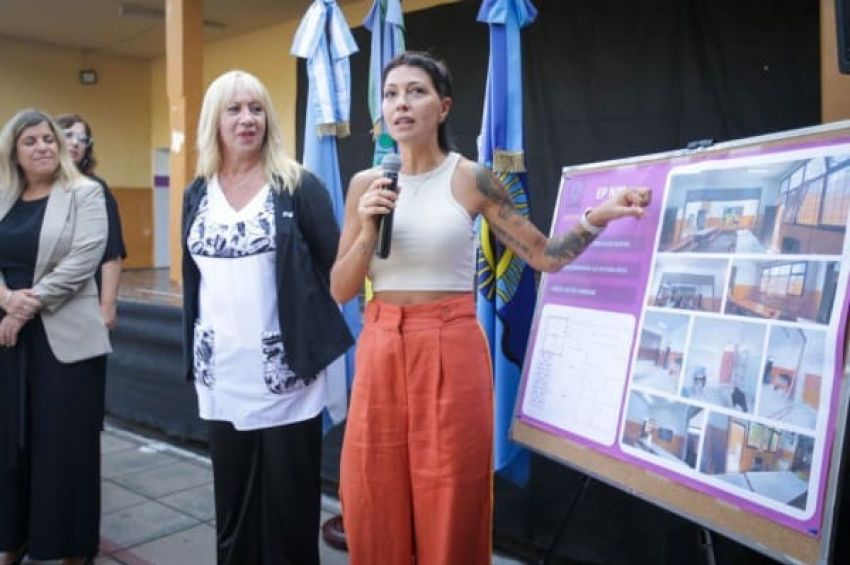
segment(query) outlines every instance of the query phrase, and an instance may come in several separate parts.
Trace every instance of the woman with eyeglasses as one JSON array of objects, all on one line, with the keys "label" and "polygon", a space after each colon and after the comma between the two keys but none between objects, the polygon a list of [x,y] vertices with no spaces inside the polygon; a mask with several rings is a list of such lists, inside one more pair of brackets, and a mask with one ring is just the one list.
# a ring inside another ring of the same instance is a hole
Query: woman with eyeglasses
[{"label": "woman with eyeglasses", "polygon": [[117,301],[123,259],[127,256],[122,232],[120,215],[117,203],[106,182],[94,174],[96,162],[93,149],[94,141],[89,124],[78,114],[64,114],[57,117],[57,122],[63,130],[66,143],[70,156],[81,173],[95,181],[102,187],[105,200],[108,223],[107,243],[100,267],[95,275],[100,298],[100,310],[104,323],[109,330],[113,329],[116,323]]}]

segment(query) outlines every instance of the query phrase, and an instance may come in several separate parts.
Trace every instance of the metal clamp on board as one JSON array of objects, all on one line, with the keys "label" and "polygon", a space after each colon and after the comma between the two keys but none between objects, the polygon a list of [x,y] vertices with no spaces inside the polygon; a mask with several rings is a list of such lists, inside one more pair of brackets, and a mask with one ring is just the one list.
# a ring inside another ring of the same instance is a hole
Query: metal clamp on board
[{"label": "metal clamp on board", "polygon": [[708,148],[714,145],[714,139],[707,138],[703,139],[695,140],[691,141],[686,144],[686,150],[691,151],[696,151]]}]

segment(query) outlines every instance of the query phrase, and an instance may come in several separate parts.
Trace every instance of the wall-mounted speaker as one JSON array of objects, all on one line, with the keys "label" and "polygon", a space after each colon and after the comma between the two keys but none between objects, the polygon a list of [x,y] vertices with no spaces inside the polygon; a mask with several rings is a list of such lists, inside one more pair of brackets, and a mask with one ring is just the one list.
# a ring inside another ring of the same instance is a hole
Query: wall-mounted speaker
[{"label": "wall-mounted speaker", "polygon": [[838,63],[840,72],[850,75],[850,0],[836,0],[836,19],[837,29]]}]

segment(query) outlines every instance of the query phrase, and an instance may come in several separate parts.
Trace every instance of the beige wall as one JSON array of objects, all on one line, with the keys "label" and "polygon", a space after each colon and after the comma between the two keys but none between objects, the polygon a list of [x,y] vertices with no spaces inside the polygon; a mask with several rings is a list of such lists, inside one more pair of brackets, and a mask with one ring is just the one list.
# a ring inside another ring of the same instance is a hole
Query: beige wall
[{"label": "beige wall", "polygon": [[[0,121],[4,122],[19,108],[34,106],[55,113],[73,110],[89,119],[95,132],[97,156],[100,162],[98,173],[116,186],[150,186],[151,149],[169,145],[168,105],[165,86],[165,67],[163,58],[150,61],[81,51],[60,47],[0,38],[0,76],[4,84],[0,91]],[[298,21],[288,21],[244,35],[210,44],[205,47],[204,79],[206,83],[225,70],[238,67],[256,74],[269,88],[284,131],[287,148],[293,152],[295,144],[296,61],[288,52]],[[850,118],[850,75],[840,75],[837,69],[834,0],[821,0],[821,35],[822,113],[824,122]],[[360,25],[371,4],[370,0],[342,4],[349,25],[353,27]],[[99,84],[92,86],[81,86],[78,80],[78,70],[86,67],[95,68],[99,74]],[[404,6],[408,12],[448,3],[456,0],[406,0]],[[367,57],[369,45],[360,45],[360,56]]]},{"label": "beige wall", "polygon": [[837,42],[835,4],[835,0],[821,0],[820,4],[821,18],[821,87],[822,121],[825,123],[839,120],[850,119],[850,75],[841,74],[838,69],[837,56]]},{"label": "beige wall", "polygon": [[[217,75],[238,67],[255,75],[269,88],[283,133],[287,150],[293,155],[296,147],[295,133],[297,84],[297,60],[288,53],[300,19],[280,23],[260,30],[205,45],[204,52],[204,82],[205,88]],[[168,104],[165,87],[165,62],[163,58],[151,61],[151,147],[167,147],[169,142]],[[360,26],[371,5],[371,0],[341,4],[350,28]],[[404,6],[406,13],[443,4],[453,3],[458,0],[405,0]],[[358,45],[360,52],[358,56],[368,57],[370,45]],[[352,109],[352,111],[368,111],[365,109]]]},{"label": "beige wall", "polygon": [[164,58],[150,60],[150,81],[149,85],[150,91],[150,106],[149,141],[151,149],[169,147],[169,118],[167,92],[165,62]]},{"label": "beige wall", "polygon": [[[206,45],[204,49],[204,88],[221,73],[234,68],[240,68],[256,75],[269,89],[281,125],[284,129],[287,151],[294,152],[295,126],[293,122],[296,93],[296,61],[283,46],[286,41],[291,41],[297,22],[287,22],[268,28]],[[151,146],[156,147],[168,147],[170,142],[168,105],[165,75],[165,60],[161,58],[151,61]]]},{"label": "beige wall", "polygon": [[[137,187],[150,185],[150,68],[148,61],[95,53],[84,54],[80,51],[67,48],[0,38],[0,80],[0,120],[4,123],[17,111],[26,107],[35,107],[51,113],[75,112],[81,115],[90,122],[96,140],[95,151],[99,164],[96,172],[114,186]],[[92,68],[97,71],[99,80],[96,85],[84,86],[79,83],[78,73],[81,68]]]}]

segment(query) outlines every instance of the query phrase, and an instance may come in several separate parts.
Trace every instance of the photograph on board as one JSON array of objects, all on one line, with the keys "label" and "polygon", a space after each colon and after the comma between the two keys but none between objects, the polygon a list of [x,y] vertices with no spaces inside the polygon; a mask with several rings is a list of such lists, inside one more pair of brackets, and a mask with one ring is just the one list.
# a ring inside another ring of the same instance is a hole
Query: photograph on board
[{"label": "photograph on board", "polygon": [[655,311],[647,311],[644,318],[633,371],[633,385],[672,394],[677,394],[681,377],[686,338],[690,317],[686,315]]},{"label": "photograph on board", "polygon": [[813,261],[791,260],[761,261],[735,259],[730,273],[729,288],[724,312],[727,314],[812,324],[829,324],[835,300],[840,269],[838,261]]},{"label": "photograph on board", "polygon": [[629,405],[622,437],[622,444],[638,449],[656,459],[679,465],[684,464],[691,468],[696,467],[700,438],[704,426],[705,412],[703,408],[669,400],[661,397],[633,390],[629,397]]},{"label": "photograph on board", "polygon": [[780,326],[773,326],[770,331],[764,368],[761,381],[759,385],[757,414],[769,419],[812,430],[816,429],[818,412],[821,406],[826,335],[823,331]]},{"label": "photograph on board", "polygon": [[745,496],[752,492],[800,510],[806,508],[814,445],[814,439],[808,436],[767,426],[763,424],[712,412],[708,418],[700,461],[700,471],[736,487]]},{"label": "photograph on board", "polygon": [[663,215],[658,249],[665,252],[836,255],[842,254],[848,212],[850,208],[850,154],[836,153],[801,159],[799,152],[790,152],[714,163],[701,167],[687,166],[671,172],[668,196]]},{"label": "photograph on board", "polygon": [[707,312],[720,312],[724,286],[728,268],[728,259],[688,259],[672,255],[661,255],[656,259],[648,295],[647,305],[652,307]]},{"label": "photograph on board", "polygon": [[699,317],[694,319],[690,342],[686,354],[686,364],[682,392],[683,396],[709,404],[737,410],[744,413],[751,413],[754,408],[756,387],[759,379],[766,331],[766,325],[733,320]]}]

